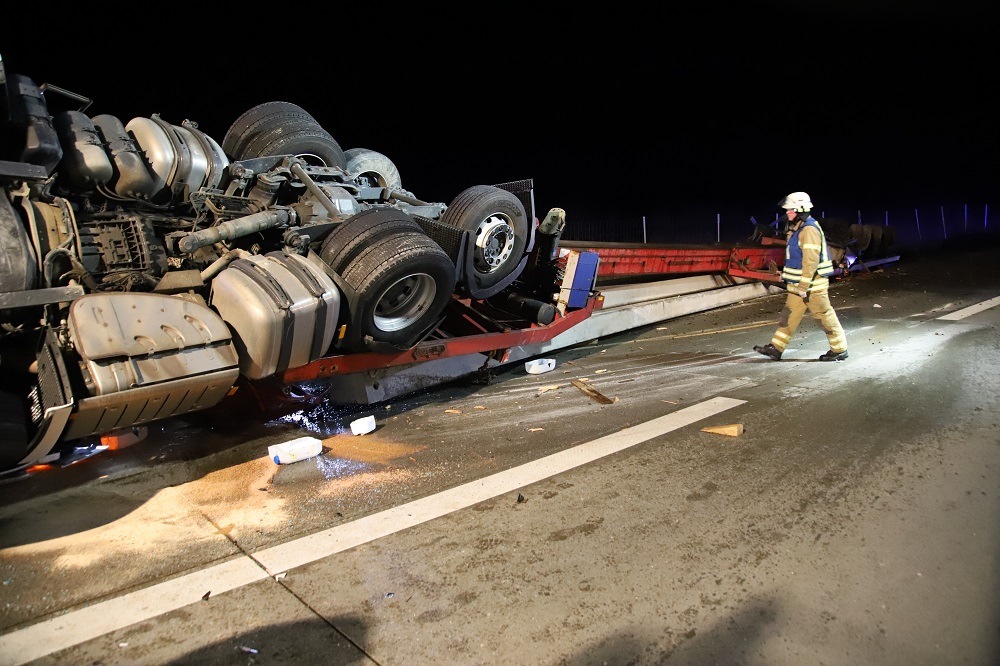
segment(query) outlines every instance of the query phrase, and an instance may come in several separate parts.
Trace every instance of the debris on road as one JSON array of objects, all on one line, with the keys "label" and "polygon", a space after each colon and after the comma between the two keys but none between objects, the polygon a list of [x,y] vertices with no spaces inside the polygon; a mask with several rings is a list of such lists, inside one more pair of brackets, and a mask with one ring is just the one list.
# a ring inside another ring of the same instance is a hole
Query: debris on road
[{"label": "debris on road", "polygon": [[579,380],[573,379],[571,383],[595,401],[604,404],[611,404],[615,401],[607,397],[592,387],[589,386]]},{"label": "debris on road", "polygon": [[373,415],[368,415],[368,416],[352,421],[350,425],[352,433],[355,435],[367,434],[375,430],[375,420]]},{"label": "debris on road", "polygon": [[530,374],[539,374],[547,372],[551,370],[555,367],[555,359],[535,359],[525,363],[525,369]]},{"label": "debris on road", "polygon": [[731,424],[727,425],[707,427],[700,429],[705,432],[735,437],[741,435],[744,430],[743,424]]},{"label": "debris on road", "polygon": [[455,409],[446,409],[445,408],[444,413],[455,414],[462,414],[461,410]]}]

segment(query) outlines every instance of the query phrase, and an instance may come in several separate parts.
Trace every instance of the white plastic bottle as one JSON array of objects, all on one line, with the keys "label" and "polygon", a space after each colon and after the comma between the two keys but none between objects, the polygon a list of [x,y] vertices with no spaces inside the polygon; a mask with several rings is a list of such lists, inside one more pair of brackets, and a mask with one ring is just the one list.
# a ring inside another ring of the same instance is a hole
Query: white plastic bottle
[{"label": "white plastic bottle", "polygon": [[322,452],[322,441],[314,437],[306,436],[269,446],[268,451],[269,457],[277,464],[288,464],[314,457]]}]

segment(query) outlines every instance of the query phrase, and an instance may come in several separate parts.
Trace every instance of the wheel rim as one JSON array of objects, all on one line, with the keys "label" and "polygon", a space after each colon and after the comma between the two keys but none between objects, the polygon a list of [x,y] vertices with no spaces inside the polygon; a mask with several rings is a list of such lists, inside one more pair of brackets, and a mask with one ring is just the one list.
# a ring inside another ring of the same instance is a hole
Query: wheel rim
[{"label": "wheel rim", "polygon": [[375,325],[379,330],[389,332],[402,330],[412,325],[424,314],[433,302],[437,291],[436,282],[431,276],[425,273],[407,275],[385,289],[377,300],[373,320]]},{"label": "wheel rim", "polygon": [[375,171],[365,171],[357,176],[355,182],[362,187],[381,188],[388,188],[388,182],[381,174]]},{"label": "wheel rim", "polygon": [[493,272],[503,266],[512,253],[515,242],[515,234],[512,226],[506,217],[495,213],[481,222],[476,232],[476,250],[474,260],[474,265],[478,271],[488,273]]},{"label": "wheel rim", "polygon": [[321,156],[311,153],[297,153],[295,157],[304,161],[307,165],[317,167],[326,167],[330,166]]}]

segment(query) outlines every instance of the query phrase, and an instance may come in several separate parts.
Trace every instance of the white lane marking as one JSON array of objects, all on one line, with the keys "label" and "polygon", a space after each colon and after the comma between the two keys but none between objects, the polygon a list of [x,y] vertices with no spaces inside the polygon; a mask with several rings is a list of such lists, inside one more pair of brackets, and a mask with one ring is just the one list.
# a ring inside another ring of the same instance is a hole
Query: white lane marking
[{"label": "white lane marking", "polygon": [[745,401],[722,397],[712,399],[520,466],[384,511],[280,545],[256,552],[251,556],[273,575],[312,562],[506,493],[593,461],[744,403]]},{"label": "white lane marking", "polygon": [[207,591],[214,596],[343,551],[523,487],[628,448],[742,404],[747,401],[723,397],[717,397],[549,456],[431,496],[273,547],[83,608],[0,636],[0,664],[16,666],[200,601]]},{"label": "white lane marking", "polygon": [[938,317],[941,320],[948,320],[957,321],[977,313],[991,308],[1000,305],[1000,296],[999,296],[969,307]]},{"label": "white lane marking", "polygon": [[55,652],[200,601],[207,592],[216,595],[268,577],[250,558],[242,557],[83,608],[5,635],[0,636],[0,663],[13,665],[22,664]]}]

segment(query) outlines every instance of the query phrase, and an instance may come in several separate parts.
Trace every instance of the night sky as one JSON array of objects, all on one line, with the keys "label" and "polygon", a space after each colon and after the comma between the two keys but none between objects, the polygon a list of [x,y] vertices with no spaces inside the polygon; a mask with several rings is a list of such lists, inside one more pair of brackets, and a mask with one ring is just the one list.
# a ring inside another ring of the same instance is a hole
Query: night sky
[{"label": "night sky", "polygon": [[823,3],[829,9],[801,9],[812,3],[744,2],[738,11],[716,2],[686,11],[608,4],[563,15],[546,15],[531,5],[482,5],[477,9],[356,12],[315,9],[282,18],[231,9],[215,18],[191,7],[191,17],[168,12],[158,30],[124,10],[62,15],[39,36],[37,11],[4,23],[0,50],[6,69],[93,98],[88,114],[111,113],[124,120],[155,113],[175,124],[189,118],[220,142],[235,117],[261,101],[290,101],[307,109],[344,148],[365,147],[387,154],[400,170],[404,187],[425,200],[448,202],[467,186],[533,178],[540,212],[556,205],[583,217],[653,215],[665,209],[713,206],[773,216],[778,199],[792,190],[807,190],[818,203],[845,208],[998,203],[998,39],[985,11],[954,3],[870,2]]}]

